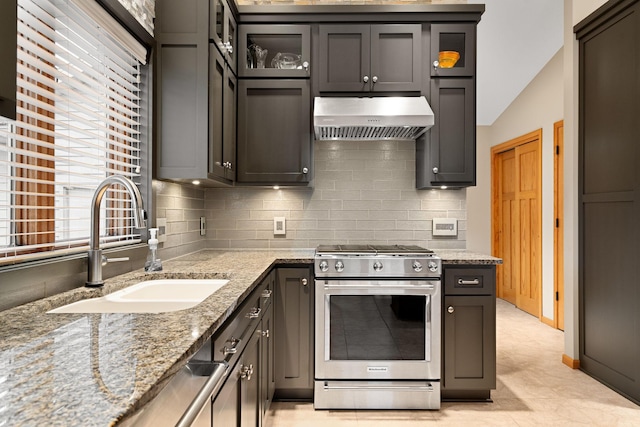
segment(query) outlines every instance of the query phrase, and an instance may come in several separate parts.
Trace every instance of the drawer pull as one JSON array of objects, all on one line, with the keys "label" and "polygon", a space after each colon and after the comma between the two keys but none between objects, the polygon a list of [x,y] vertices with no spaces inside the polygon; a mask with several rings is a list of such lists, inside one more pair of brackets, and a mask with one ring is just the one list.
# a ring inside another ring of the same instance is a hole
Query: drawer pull
[{"label": "drawer pull", "polygon": [[240,339],[236,339],[232,337],[228,342],[231,344],[231,347],[224,346],[221,350],[221,351],[225,356],[231,354],[236,354],[238,350],[237,347],[240,342]]},{"label": "drawer pull", "polygon": [[268,289],[264,289],[261,295],[262,298],[270,298],[272,294],[272,290]]},{"label": "drawer pull", "polygon": [[252,319],[258,318],[260,316],[261,308],[253,307],[246,315],[247,318]]},{"label": "drawer pull", "polygon": [[458,280],[458,284],[461,285],[478,285],[480,284],[480,280],[477,278],[476,278],[472,280],[465,280],[461,278],[459,279]]}]

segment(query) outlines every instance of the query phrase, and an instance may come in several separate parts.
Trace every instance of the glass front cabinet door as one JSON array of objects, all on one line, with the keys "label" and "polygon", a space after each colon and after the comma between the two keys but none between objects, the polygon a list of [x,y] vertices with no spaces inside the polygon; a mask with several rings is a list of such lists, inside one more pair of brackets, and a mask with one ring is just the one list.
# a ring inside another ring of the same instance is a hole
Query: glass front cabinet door
[{"label": "glass front cabinet door", "polygon": [[462,76],[475,76],[475,63],[476,55],[475,50],[476,24],[470,24],[440,23],[442,24],[432,24],[430,32],[431,44],[430,53],[431,77]]},{"label": "glass front cabinet door", "polygon": [[310,25],[251,25],[241,25],[239,31],[239,77],[279,77],[288,78],[295,77],[308,78],[310,74]]}]

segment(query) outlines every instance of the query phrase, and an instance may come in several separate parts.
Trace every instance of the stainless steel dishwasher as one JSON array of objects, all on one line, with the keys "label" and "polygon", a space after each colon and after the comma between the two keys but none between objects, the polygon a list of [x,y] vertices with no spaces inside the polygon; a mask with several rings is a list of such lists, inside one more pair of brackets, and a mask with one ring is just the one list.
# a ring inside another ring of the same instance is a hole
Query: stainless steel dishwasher
[{"label": "stainless steel dishwasher", "polygon": [[[239,362],[246,347],[255,341],[256,330],[261,318],[261,299],[270,298],[271,293],[260,286],[250,295],[216,333],[168,383],[156,397],[132,417],[123,421],[120,426],[150,427],[177,426],[211,427],[215,420],[216,399],[228,400],[224,389],[233,389],[232,383],[239,378],[251,378],[253,367],[243,366]],[[231,383],[229,387],[224,386],[227,382]]]}]

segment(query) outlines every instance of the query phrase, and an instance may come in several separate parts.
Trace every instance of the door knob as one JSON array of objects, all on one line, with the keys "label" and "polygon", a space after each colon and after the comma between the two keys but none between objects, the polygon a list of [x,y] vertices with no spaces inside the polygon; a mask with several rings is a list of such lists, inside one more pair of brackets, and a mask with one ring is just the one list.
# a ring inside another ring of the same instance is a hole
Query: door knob
[{"label": "door knob", "polygon": [[369,78],[366,74],[363,78],[363,82],[366,83],[369,81]]},{"label": "door knob", "polygon": [[453,306],[450,306],[447,308],[447,312],[451,314],[455,312],[453,311],[455,311]]}]

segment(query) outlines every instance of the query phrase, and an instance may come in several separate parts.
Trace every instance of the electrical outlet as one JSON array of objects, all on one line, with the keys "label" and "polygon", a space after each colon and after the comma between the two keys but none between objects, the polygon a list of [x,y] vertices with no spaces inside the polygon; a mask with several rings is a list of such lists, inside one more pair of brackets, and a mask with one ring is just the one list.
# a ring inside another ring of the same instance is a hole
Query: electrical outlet
[{"label": "electrical outlet", "polygon": [[200,234],[201,236],[205,236],[206,234],[206,218],[203,216],[201,216],[200,219]]},{"label": "electrical outlet", "polygon": [[274,217],[274,235],[285,235],[286,233],[285,217]]},{"label": "electrical outlet", "polygon": [[167,219],[165,218],[157,218],[156,221],[156,226],[158,229],[158,234],[157,238],[159,243],[162,243],[167,241],[166,231],[167,227]]}]

